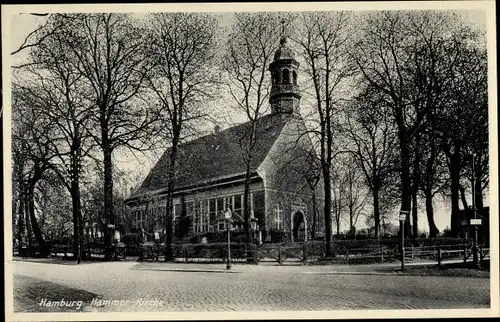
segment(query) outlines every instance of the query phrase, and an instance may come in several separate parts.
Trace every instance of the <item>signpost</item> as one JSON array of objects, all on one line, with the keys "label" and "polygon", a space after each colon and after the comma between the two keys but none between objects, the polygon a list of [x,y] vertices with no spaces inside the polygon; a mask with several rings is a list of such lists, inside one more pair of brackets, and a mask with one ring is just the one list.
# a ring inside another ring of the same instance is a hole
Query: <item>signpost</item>
[{"label": "signpost", "polygon": [[401,245],[401,269],[403,272],[404,268],[405,255],[404,236],[404,223],[406,219],[406,217],[409,213],[409,211],[401,210],[400,213],[399,217],[400,223]]},{"label": "signpost", "polygon": [[226,209],[226,211],[224,212],[226,223],[227,221],[227,228],[228,246],[228,250],[227,263],[226,267],[229,271],[231,268],[231,260],[230,241],[230,228],[231,223],[232,213],[230,209]]}]

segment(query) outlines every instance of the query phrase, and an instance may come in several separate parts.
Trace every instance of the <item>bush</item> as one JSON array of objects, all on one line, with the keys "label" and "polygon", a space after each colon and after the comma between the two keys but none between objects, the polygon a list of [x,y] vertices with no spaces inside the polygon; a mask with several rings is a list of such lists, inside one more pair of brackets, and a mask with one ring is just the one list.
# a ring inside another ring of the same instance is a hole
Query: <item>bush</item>
[{"label": "bush", "polygon": [[270,238],[271,242],[275,243],[279,243],[286,242],[290,240],[291,240],[291,234],[290,232],[282,231],[277,231],[273,230],[271,231],[270,232]]}]

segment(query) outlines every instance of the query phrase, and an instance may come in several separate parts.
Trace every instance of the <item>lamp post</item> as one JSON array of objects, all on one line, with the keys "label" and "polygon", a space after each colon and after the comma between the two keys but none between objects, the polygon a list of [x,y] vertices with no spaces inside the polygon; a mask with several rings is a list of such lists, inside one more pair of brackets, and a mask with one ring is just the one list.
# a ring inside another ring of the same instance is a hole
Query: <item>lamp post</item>
[{"label": "lamp post", "polygon": [[230,240],[230,235],[231,225],[232,219],[231,221],[232,213],[230,209],[226,209],[226,211],[224,212],[226,223],[227,221],[227,236],[228,244],[227,246],[228,250],[227,263],[226,267],[229,271],[231,268],[231,259]]},{"label": "lamp post", "polygon": [[405,254],[405,250],[404,237],[405,239],[404,231],[405,229],[404,224],[406,217],[409,213],[409,211],[402,210],[401,209],[399,218],[400,222],[400,226],[401,242],[401,271],[405,270],[404,269]]},{"label": "lamp post", "polygon": [[475,196],[476,198],[475,183],[475,153],[473,153],[472,158],[472,210],[473,220],[471,220],[471,226],[473,230],[473,250],[472,248],[473,254],[473,264],[475,268],[480,269],[480,265],[478,253],[478,242],[477,225],[478,225],[476,213]]}]

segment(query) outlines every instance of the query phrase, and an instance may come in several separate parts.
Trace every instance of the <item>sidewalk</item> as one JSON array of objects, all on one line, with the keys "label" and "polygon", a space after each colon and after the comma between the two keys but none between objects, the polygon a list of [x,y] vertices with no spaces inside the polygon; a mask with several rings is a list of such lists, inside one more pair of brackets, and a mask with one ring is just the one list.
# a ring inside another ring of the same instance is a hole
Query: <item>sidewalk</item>
[{"label": "sidewalk", "polygon": [[[239,263],[232,263],[230,271],[227,269],[225,263],[187,263],[179,262],[175,263],[159,261],[149,261],[139,262],[132,260],[107,262],[105,261],[83,261],[78,265],[75,260],[70,260],[47,258],[34,258],[24,259],[16,257],[12,260],[17,262],[53,264],[74,266],[79,265],[95,264],[128,265],[134,270],[145,270],[181,272],[202,272],[225,273],[246,273],[267,272],[271,273],[294,272],[306,272],[309,274],[319,274],[326,273],[330,274],[373,275],[395,275],[400,270],[401,262],[381,263],[352,265],[344,264],[316,265],[303,265],[300,263],[285,263],[282,266],[277,263],[259,263],[259,265]],[[405,267],[418,267],[437,266],[439,262],[430,260],[420,260],[422,261],[405,262]],[[463,263],[463,259],[442,260],[440,265],[458,264]],[[471,258],[468,262],[472,262]]]}]

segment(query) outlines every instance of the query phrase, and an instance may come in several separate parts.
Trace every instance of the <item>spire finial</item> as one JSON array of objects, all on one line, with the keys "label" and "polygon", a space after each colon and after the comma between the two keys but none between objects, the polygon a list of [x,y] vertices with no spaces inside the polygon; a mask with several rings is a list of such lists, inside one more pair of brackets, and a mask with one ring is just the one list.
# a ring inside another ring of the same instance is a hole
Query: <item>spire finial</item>
[{"label": "spire finial", "polygon": [[282,18],[281,21],[282,26],[280,44],[283,45],[286,43],[287,39],[285,31],[286,18]]}]

